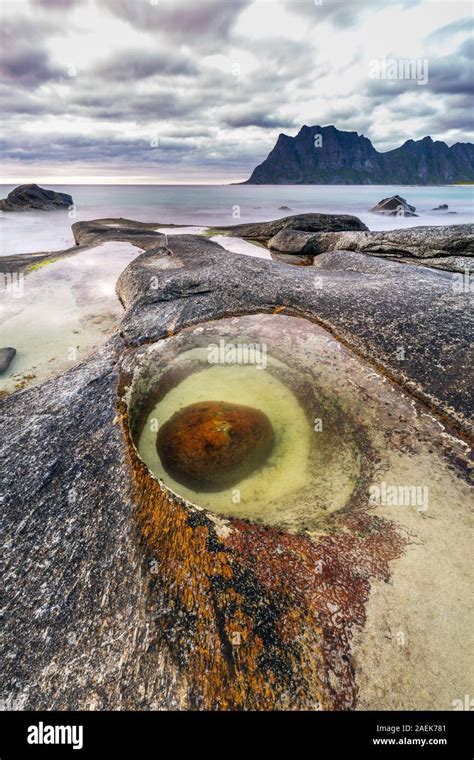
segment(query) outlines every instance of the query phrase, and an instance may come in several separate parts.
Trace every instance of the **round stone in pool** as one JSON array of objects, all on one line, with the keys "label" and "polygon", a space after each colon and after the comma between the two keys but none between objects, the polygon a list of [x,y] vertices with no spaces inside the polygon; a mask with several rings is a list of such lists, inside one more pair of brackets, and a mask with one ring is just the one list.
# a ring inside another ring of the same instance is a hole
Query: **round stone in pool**
[{"label": "round stone in pool", "polygon": [[206,401],[189,405],[172,416],[159,431],[156,442],[157,452],[166,471],[179,483],[195,490],[218,491],[231,487],[260,467],[267,459],[273,450],[275,438],[272,424],[266,414],[256,408],[220,401]]}]

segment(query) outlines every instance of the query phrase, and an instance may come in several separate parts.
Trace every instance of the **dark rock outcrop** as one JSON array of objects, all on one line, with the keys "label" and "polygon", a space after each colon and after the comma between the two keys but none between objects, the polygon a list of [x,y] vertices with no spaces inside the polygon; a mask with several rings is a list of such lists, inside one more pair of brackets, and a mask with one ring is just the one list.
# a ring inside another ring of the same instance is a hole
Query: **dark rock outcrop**
[{"label": "dark rock outcrop", "polygon": [[415,207],[407,203],[407,200],[398,195],[396,195],[391,197],[383,199],[370,210],[371,212],[387,216],[408,216],[412,217],[418,215],[414,213],[416,209]]},{"label": "dark rock outcrop", "polygon": [[35,184],[28,184],[19,186],[9,193],[6,199],[0,200],[0,210],[6,212],[34,210],[39,210],[48,211],[68,208],[74,203],[71,195],[42,188]]},{"label": "dark rock outcrop", "polygon": [[263,163],[256,167],[246,184],[442,184],[474,180],[474,143],[457,143],[450,147],[440,141],[433,141],[430,136],[418,141],[408,140],[399,148],[383,153],[376,151],[369,139],[355,132],[340,131],[333,126],[304,126],[294,138],[281,133],[275,146]]},{"label": "dark rock outcrop", "polygon": [[6,347],[4,348],[0,348],[0,374],[6,372],[10,366],[16,354],[16,349],[11,347]]},{"label": "dark rock outcrop", "polygon": [[255,240],[261,242],[266,242],[283,229],[289,229],[312,233],[321,232],[355,230],[368,230],[367,226],[356,217],[351,215],[338,215],[314,213],[307,213],[283,218],[266,222],[249,223],[215,228],[217,232],[230,233],[240,238]]},{"label": "dark rock outcrop", "polygon": [[448,209],[448,204],[440,204],[440,205],[432,209],[434,211],[438,211],[442,210],[447,211]]},{"label": "dark rock outcrop", "polygon": [[453,225],[444,227],[430,226],[388,231],[346,232],[332,232],[310,233],[292,229],[283,229],[268,241],[268,248],[272,251],[305,255],[315,255],[334,250],[350,250],[378,256],[401,258],[408,257],[417,259],[443,257],[468,257],[474,255],[474,225]]}]

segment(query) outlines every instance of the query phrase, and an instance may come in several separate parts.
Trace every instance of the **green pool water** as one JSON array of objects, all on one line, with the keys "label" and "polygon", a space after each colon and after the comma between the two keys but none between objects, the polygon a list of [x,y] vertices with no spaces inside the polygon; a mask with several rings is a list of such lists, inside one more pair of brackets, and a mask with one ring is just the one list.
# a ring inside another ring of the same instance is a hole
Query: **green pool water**
[{"label": "green pool water", "polygon": [[[288,363],[272,355],[270,345],[265,369],[254,365],[208,365],[206,345],[180,352],[167,368],[192,367],[192,371],[165,392],[158,394],[158,399],[147,412],[137,443],[138,454],[156,478],[161,480],[174,493],[197,505],[214,511],[222,515],[240,517],[293,529],[314,528],[321,518],[344,506],[350,498],[360,471],[360,454],[356,438],[349,424],[343,422],[340,408],[316,392],[312,385],[316,381],[307,370]],[[275,433],[275,445],[268,459],[256,470],[230,488],[208,493],[191,489],[173,479],[162,464],[156,446],[158,431],[173,415],[192,404],[205,401],[221,401],[259,409],[270,419]]]}]

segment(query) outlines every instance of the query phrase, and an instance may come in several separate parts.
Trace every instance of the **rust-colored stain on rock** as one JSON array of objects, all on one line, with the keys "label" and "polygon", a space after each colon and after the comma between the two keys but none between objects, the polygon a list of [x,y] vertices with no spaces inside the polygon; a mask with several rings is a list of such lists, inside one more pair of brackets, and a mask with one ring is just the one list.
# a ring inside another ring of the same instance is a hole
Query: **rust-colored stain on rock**
[{"label": "rust-colored stain on rock", "polygon": [[402,554],[409,538],[399,533],[394,524],[362,509],[343,511],[330,519],[327,532],[313,536],[291,533],[236,519],[223,521],[203,510],[171,498],[136,455],[128,433],[126,417],[121,418],[129,445],[132,491],[138,525],[148,561],[154,563],[155,571],[148,574],[150,603],[156,612],[156,640],[166,646],[189,684],[187,699],[191,709],[224,710],[353,710],[357,704],[357,683],[350,650],[353,627],[364,625],[371,580],[389,579],[389,562]]}]

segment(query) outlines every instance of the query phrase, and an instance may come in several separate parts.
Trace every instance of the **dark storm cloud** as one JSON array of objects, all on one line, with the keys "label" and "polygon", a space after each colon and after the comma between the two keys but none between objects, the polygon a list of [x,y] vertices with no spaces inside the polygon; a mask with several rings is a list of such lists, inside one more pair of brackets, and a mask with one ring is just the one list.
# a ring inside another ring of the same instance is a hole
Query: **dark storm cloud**
[{"label": "dark storm cloud", "polygon": [[[270,72],[268,81],[262,82],[258,76],[235,78],[229,71],[209,70],[200,71],[193,65],[193,76],[183,79],[168,75],[157,75],[152,83],[152,87],[145,90],[129,85],[132,80],[135,86],[141,78],[135,77],[130,80],[128,70],[119,76],[114,68],[111,73],[114,78],[105,80],[96,67],[93,71],[69,80],[72,92],[68,99],[70,113],[85,116],[92,119],[132,121],[141,124],[151,124],[165,120],[172,120],[176,125],[197,132],[204,127],[215,128],[219,125],[226,127],[239,121],[248,125],[261,123],[263,127],[291,126],[292,120],[275,116],[281,103],[281,87],[275,87],[275,81]],[[147,67],[143,74],[145,82],[149,82]]]},{"label": "dark storm cloud", "polygon": [[9,19],[4,19],[1,27],[0,64],[0,74],[4,82],[10,82],[22,86],[35,86],[64,75],[65,71],[52,64],[44,43],[50,35],[56,31],[57,27],[45,22],[37,22],[22,16],[17,16]]},{"label": "dark storm cloud", "polygon": [[447,130],[457,130],[462,134],[464,131],[468,133],[472,131],[473,125],[472,111],[464,108],[458,110],[454,108],[450,108],[446,113],[439,114],[436,121],[437,127],[438,129]]},{"label": "dark storm cloud", "polygon": [[[426,85],[418,85],[416,78],[403,79],[405,78],[389,79],[382,78],[378,79],[368,79],[368,83],[364,93],[371,98],[374,106],[385,103],[399,95],[414,92],[421,95],[429,86],[430,82],[429,78]],[[428,69],[430,77],[432,72]]]},{"label": "dark storm cloud", "polygon": [[9,90],[0,94],[0,108],[3,115],[4,123],[5,124],[6,120],[15,119],[17,113],[26,114],[38,114],[48,112],[49,114],[49,109],[39,103],[34,101],[28,97],[22,97],[17,93]]},{"label": "dark storm cloud", "polygon": [[239,128],[254,126],[266,129],[271,128],[292,128],[294,126],[294,120],[281,118],[277,116],[269,116],[267,111],[263,109],[259,110],[249,110],[245,107],[240,109],[234,110],[226,114],[221,114],[221,119],[223,123],[230,127]]},{"label": "dark storm cloud", "polygon": [[[107,171],[110,166],[137,167],[173,167],[168,176],[182,179],[181,169],[189,168],[189,176],[199,176],[199,170],[211,167],[243,179],[256,164],[266,156],[281,131],[295,135],[302,124],[334,124],[337,128],[365,134],[380,151],[399,146],[408,137],[448,135],[463,141],[471,131],[471,103],[470,46],[464,41],[452,55],[432,54],[452,49],[468,30],[468,19],[461,18],[438,29],[429,12],[436,4],[426,4],[427,42],[429,77],[426,87],[407,80],[371,80],[364,63],[376,27],[389,47],[402,36],[407,12],[423,0],[323,0],[321,6],[313,0],[275,0],[245,12],[254,0],[148,0],[32,0],[21,17],[14,2],[6,3],[14,17],[4,21],[1,69],[4,82],[0,92],[4,115],[2,133],[5,160],[26,165],[72,165],[80,174],[82,164]],[[63,36],[71,36],[71,56],[83,61],[75,76],[68,76],[61,61],[69,55]],[[388,8],[400,17],[400,27],[388,35],[383,11]],[[323,21],[334,27],[324,29],[335,41],[333,50],[321,35]],[[407,121],[424,131],[420,134],[406,134]],[[418,10],[419,39],[423,41],[425,23]],[[343,38],[349,49],[338,56],[338,40]],[[81,6],[89,10],[82,15],[65,13]],[[442,13],[445,20],[456,16]]]},{"label": "dark storm cloud", "polygon": [[77,164],[79,168],[101,165],[111,167],[117,164],[121,167],[129,167],[146,166],[159,172],[161,168],[181,166],[182,167],[216,167],[231,171],[244,171],[253,157],[253,151],[239,141],[230,141],[224,152],[218,150],[211,144],[210,148],[201,149],[193,140],[182,140],[162,137],[154,148],[148,140],[121,139],[113,136],[94,138],[78,134],[59,139],[53,139],[49,136],[38,136],[33,145],[30,140],[20,137],[14,146],[5,140],[0,140],[0,148],[5,161],[13,161],[26,164],[47,165]]},{"label": "dark storm cloud", "polygon": [[138,160],[168,162],[176,160],[176,157],[192,150],[196,147],[183,141],[160,140],[156,146],[152,148],[151,141],[142,139],[121,139],[114,136],[92,137],[79,134],[60,138],[56,138],[49,136],[38,136],[33,146],[28,139],[19,139],[14,147],[5,142],[0,143],[0,149],[5,160],[12,159],[18,159],[24,161],[103,161],[115,158],[119,156],[126,161],[134,161]]},{"label": "dark storm cloud", "polygon": [[196,65],[188,56],[172,50],[155,52],[135,50],[117,52],[105,62],[96,67],[94,75],[102,78],[120,81],[129,80],[139,80],[158,75],[172,76],[179,75],[190,76],[197,73]]},{"label": "dark storm cloud", "polygon": [[[472,94],[474,90],[474,79],[472,74],[473,60],[473,40],[467,40],[461,44],[456,52],[450,55],[438,57],[430,55],[422,59],[412,59],[419,62],[421,72],[426,63],[427,81],[426,85],[418,85],[416,78],[408,79],[401,78],[393,79],[370,79],[366,91],[371,96],[393,96],[418,90],[420,94],[425,90],[435,93],[450,94],[461,93]],[[400,61],[407,59],[390,58],[386,60]]]},{"label": "dark storm cloud", "polygon": [[50,64],[48,55],[45,51],[38,49],[36,50],[32,49],[23,51],[19,50],[12,52],[1,51],[0,56],[0,73],[3,80],[14,82],[21,85],[28,86],[34,86],[48,81],[60,76],[65,73]]},{"label": "dark storm cloud", "polygon": [[429,85],[431,90],[436,93],[455,94],[474,94],[474,86],[473,67],[474,59],[473,42],[471,38],[462,44],[454,54],[436,60],[430,60],[430,80]]},{"label": "dark storm cloud", "polygon": [[30,0],[33,6],[36,6],[41,9],[54,11],[61,10],[63,11],[70,10],[74,7],[82,4],[85,0]]},{"label": "dark storm cloud", "polygon": [[217,35],[223,38],[227,37],[236,18],[251,0],[191,0],[159,0],[155,3],[141,0],[100,0],[101,4],[113,14],[126,21],[136,28],[145,31],[157,30],[169,35],[179,37],[186,37],[190,35],[201,35],[206,38]]},{"label": "dark storm cloud", "polygon": [[156,90],[152,93],[140,93],[133,90],[125,83],[113,84],[108,87],[100,88],[97,83],[92,93],[87,84],[82,93],[75,96],[71,111],[91,118],[140,122],[150,122],[171,119],[179,121],[193,115],[197,122],[198,110],[203,106],[199,93],[190,93],[175,91],[167,87],[160,91]]}]

